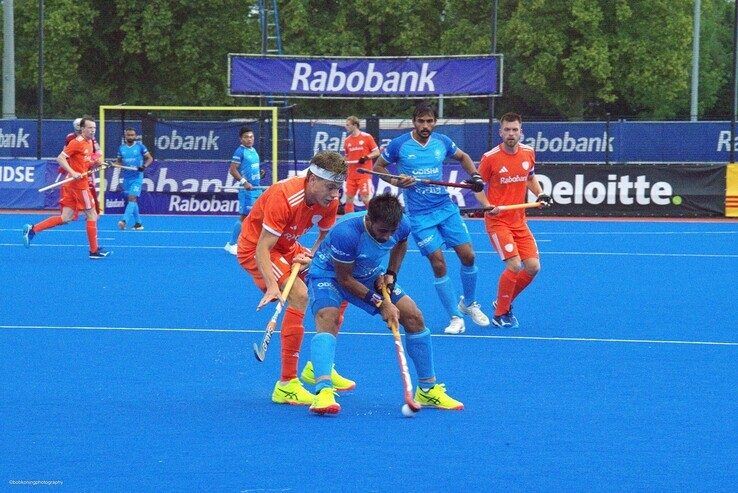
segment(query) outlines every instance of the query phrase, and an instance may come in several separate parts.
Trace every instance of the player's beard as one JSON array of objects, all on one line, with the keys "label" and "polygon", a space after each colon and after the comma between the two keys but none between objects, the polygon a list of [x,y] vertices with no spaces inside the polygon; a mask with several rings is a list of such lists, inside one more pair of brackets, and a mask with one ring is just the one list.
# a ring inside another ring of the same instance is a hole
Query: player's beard
[{"label": "player's beard", "polygon": [[126,142],[128,145],[132,145],[135,141],[135,139],[126,139]]}]

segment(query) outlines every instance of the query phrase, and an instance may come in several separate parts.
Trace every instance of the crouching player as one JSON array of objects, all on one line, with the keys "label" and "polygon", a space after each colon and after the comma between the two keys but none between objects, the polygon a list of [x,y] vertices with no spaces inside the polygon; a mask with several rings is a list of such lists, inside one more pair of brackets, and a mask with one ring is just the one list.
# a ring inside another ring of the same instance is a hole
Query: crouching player
[{"label": "crouching player", "polygon": [[[244,218],[237,248],[237,257],[240,264],[251,276],[255,284],[264,294],[258,305],[257,310],[270,302],[281,298],[281,291],[286,283],[293,263],[308,265],[315,250],[335,221],[338,207],[338,194],[345,180],[346,166],[344,158],[334,151],[320,151],[313,158],[305,177],[298,176],[283,180],[271,186],[256,200],[250,213]],[[308,300],[307,289],[302,279],[298,276],[287,298],[285,312],[281,325],[281,378],[276,382],[272,395],[273,402],[281,404],[310,405],[315,396],[304,388],[297,376],[298,358],[304,335],[303,319]],[[311,250],[299,244],[298,239],[315,224],[321,229],[315,244]],[[332,373],[334,386],[342,390],[352,390],[356,383],[342,376],[334,369]],[[309,361],[300,375],[308,383],[314,383],[312,366]]]},{"label": "crouching player", "polygon": [[[337,414],[340,410],[331,380],[338,331],[340,324],[340,306],[345,300],[371,314],[380,314],[385,322],[402,325],[405,330],[407,352],[414,364],[419,380],[414,399],[423,406],[455,410],[463,410],[463,404],[447,395],[444,384],[437,382],[434,369],[431,335],[417,306],[396,282],[397,273],[407,250],[407,239],[410,233],[410,227],[397,197],[387,194],[374,197],[369,203],[367,211],[346,215],[330,231],[319,247],[308,271],[309,304],[315,317],[316,333],[311,342],[311,356],[316,382],[316,396],[309,409],[316,414]],[[378,292],[385,285],[391,292],[391,303],[384,302]],[[389,253],[389,263],[386,272],[382,266]]]}]

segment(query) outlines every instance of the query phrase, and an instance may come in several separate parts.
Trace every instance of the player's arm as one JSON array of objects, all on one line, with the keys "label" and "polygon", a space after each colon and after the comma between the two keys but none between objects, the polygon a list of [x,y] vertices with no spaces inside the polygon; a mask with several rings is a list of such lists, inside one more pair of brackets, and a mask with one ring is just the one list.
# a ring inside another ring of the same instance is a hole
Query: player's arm
[{"label": "player's arm", "polygon": [[382,296],[373,290],[369,289],[353,277],[354,262],[343,262],[333,259],[333,264],[336,275],[336,280],[341,287],[355,296],[362,299],[369,304],[377,307],[383,319],[389,323],[399,324],[399,311],[393,303],[389,303],[383,302]]},{"label": "player's arm", "polygon": [[[407,175],[398,175],[403,178],[397,179],[398,178],[386,179],[382,177],[379,178],[393,185],[402,188],[406,188],[415,185],[415,178],[411,176]],[[389,164],[381,154],[380,154],[378,158],[373,167],[373,171],[381,173],[388,173],[387,167]]]},{"label": "player's arm", "polygon": [[263,229],[257,242],[255,256],[256,263],[264,281],[266,286],[266,290],[262,298],[257,306],[257,310],[261,308],[269,302],[279,299],[281,294],[279,286],[274,278],[271,259],[271,251],[279,239],[279,236],[273,234],[265,229]]},{"label": "player's arm", "polygon": [[239,163],[235,161],[231,161],[229,171],[230,175],[238,182],[247,190],[251,190],[254,186],[239,172]]},{"label": "player's arm", "polygon": [[148,151],[144,153],[144,162],[143,167],[144,169],[150,167],[153,162],[153,157],[150,152],[149,153]]},{"label": "player's arm", "polygon": [[329,231],[321,229],[316,240],[312,246],[310,250],[312,256],[314,256],[323,240],[327,235]]},{"label": "player's arm", "polygon": [[471,184],[473,192],[482,192],[484,189],[484,183],[473,161],[469,155],[458,147],[452,157],[452,158],[460,162],[462,166],[471,177],[464,182]]},{"label": "player's arm", "polygon": [[57,157],[57,162],[61,168],[63,168],[66,173],[71,177],[78,179],[82,176],[79,172],[75,171],[70,165],[67,159],[68,157],[63,150]]},{"label": "player's arm", "polygon": [[550,207],[553,203],[553,199],[548,195],[544,193],[539,181],[538,180],[536,175],[531,173],[528,177],[527,183],[526,184],[528,189],[537,197],[537,201],[542,203],[541,207]]}]

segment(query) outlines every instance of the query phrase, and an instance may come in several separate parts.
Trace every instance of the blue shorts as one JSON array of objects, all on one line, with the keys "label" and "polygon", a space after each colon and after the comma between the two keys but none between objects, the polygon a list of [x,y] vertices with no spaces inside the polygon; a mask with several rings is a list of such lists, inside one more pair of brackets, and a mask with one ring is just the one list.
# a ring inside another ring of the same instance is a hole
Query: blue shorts
[{"label": "blue shorts", "polygon": [[[313,316],[317,315],[318,311],[327,307],[332,307],[339,308],[343,300],[345,300],[372,315],[376,315],[379,311],[374,305],[366,302],[362,299],[355,296],[342,289],[335,278],[317,277],[308,276],[308,291],[309,295],[308,306],[312,311]],[[395,305],[398,300],[406,295],[399,284],[395,284],[394,290],[390,294],[390,298]],[[361,282],[365,286],[372,291],[374,291],[374,282],[378,276],[373,276],[372,278]]]},{"label": "blue shorts", "polygon": [[138,178],[130,179],[124,178],[122,187],[124,192],[127,196],[131,196],[140,197],[142,189],[143,183],[143,178]]},{"label": "blue shorts", "polygon": [[471,239],[466,225],[462,219],[457,205],[450,203],[427,214],[408,214],[412,235],[420,251],[424,256],[428,256],[445,245],[450,248],[466,243],[471,243]]},{"label": "blue shorts", "polygon": [[238,191],[239,201],[239,213],[242,215],[247,215],[257,198],[263,193],[263,189],[259,189],[245,190],[243,189]]}]

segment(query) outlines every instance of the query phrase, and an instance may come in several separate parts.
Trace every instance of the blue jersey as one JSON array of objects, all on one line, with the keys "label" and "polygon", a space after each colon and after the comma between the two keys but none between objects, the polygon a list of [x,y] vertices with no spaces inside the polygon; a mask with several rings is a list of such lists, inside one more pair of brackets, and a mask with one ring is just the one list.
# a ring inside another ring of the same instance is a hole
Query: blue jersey
[{"label": "blue jersey", "polygon": [[406,241],[410,233],[410,227],[407,218],[403,216],[398,228],[392,236],[384,243],[377,242],[367,230],[364,221],[366,211],[344,215],[333,227],[321,243],[311,263],[309,270],[309,276],[319,278],[336,278],[333,261],[354,264],[353,277],[360,281],[365,280],[384,272],[384,262],[390,251],[394,247],[400,242]]},{"label": "blue jersey", "polygon": [[[144,155],[149,152],[145,145],[140,140],[129,146],[127,143],[120,145],[117,156],[121,161],[124,166],[136,167],[137,168],[144,164]],[[122,170],[122,175],[124,179],[128,180],[143,179],[143,172],[128,170]]]},{"label": "blue jersey", "polygon": [[[399,174],[405,174],[421,179],[443,180],[442,168],[445,159],[454,155],[458,149],[453,141],[445,135],[433,132],[424,146],[413,138],[412,132],[400,136],[392,140],[382,152],[382,156],[389,164],[397,164]],[[418,183],[412,187],[403,189],[406,206],[409,213],[424,213],[452,202],[445,187]]]},{"label": "blue jersey", "polygon": [[247,147],[240,145],[236,150],[230,161],[238,164],[239,173],[253,186],[258,186],[260,183],[260,160],[257,151],[252,147]]}]

